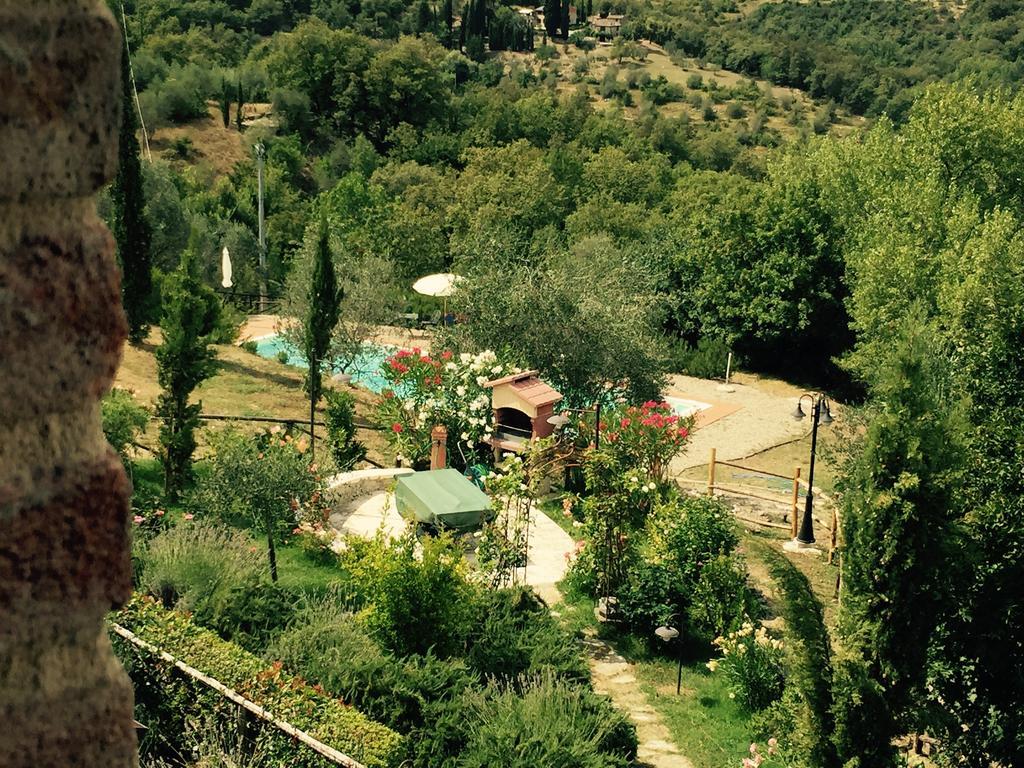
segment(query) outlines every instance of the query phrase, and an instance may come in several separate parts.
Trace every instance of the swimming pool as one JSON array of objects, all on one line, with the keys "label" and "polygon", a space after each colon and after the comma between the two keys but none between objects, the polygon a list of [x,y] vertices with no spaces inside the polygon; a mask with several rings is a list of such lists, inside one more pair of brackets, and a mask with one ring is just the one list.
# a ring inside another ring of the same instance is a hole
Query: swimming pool
[{"label": "swimming pool", "polygon": [[687,418],[692,416],[696,416],[699,412],[709,409],[712,405],[704,402],[669,396],[664,396],[664,401],[671,405],[675,413],[681,418]]},{"label": "swimming pool", "polygon": [[[361,385],[378,394],[388,387],[388,383],[379,372],[385,360],[399,348],[393,346],[373,344],[365,341],[362,350],[347,368],[346,372],[352,376],[352,382]],[[307,362],[300,351],[280,335],[273,335],[256,340],[257,354],[268,359],[277,359],[281,351],[288,355],[288,364],[301,368],[308,368]]]}]

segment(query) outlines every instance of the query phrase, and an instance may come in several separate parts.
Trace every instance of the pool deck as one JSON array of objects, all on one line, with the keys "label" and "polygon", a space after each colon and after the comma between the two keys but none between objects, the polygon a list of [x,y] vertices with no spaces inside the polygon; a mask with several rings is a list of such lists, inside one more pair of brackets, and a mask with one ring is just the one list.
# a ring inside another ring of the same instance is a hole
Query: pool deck
[{"label": "pool deck", "polygon": [[[380,345],[386,345],[409,349],[417,347],[424,351],[429,352],[432,339],[432,335],[430,331],[389,326],[377,326],[368,341]],[[241,330],[238,343],[249,340],[257,340],[276,335],[283,322],[288,322],[287,318],[275,315],[255,315],[248,317]]]}]

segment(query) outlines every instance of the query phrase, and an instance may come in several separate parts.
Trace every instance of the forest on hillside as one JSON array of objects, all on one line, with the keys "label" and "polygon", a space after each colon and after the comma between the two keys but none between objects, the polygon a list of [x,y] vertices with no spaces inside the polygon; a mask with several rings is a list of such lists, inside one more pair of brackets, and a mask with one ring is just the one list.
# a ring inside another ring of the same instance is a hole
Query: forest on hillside
[{"label": "forest on hillside", "polygon": [[[519,59],[467,50],[459,13],[486,31],[500,8],[490,5],[459,9],[430,3],[248,0],[135,0],[124,5],[140,108],[149,128],[224,118],[224,132],[236,134],[241,159],[226,169],[200,154],[186,134],[171,143],[143,170],[154,265],[160,274],[170,272],[191,236],[208,283],[215,285],[223,245],[235,255],[237,287],[254,292],[257,284],[256,166],[249,147],[260,141],[267,147],[267,236],[270,291],[300,305],[309,262],[310,220],[327,214],[350,311],[365,321],[386,321],[410,301],[408,285],[421,274],[454,269],[475,279],[469,310],[509,307],[515,296],[502,289],[511,273],[553,305],[563,300],[587,324],[613,371],[662,370],[672,354],[701,345],[732,349],[755,368],[798,370],[845,387],[853,377],[835,364],[854,349],[852,253],[872,208],[846,205],[850,155],[889,161],[888,175],[917,172],[897,169],[910,135],[940,132],[934,112],[953,109],[961,120],[985,120],[998,109],[1016,113],[1018,105],[975,94],[1019,80],[1017,9],[995,0],[971,3],[962,15],[913,3],[776,3],[739,16],[729,7],[678,1],[641,7],[598,3],[594,11],[626,11],[625,35],[643,36],[750,74],[806,88],[812,95],[876,115],[891,108],[897,129],[885,117],[857,144],[814,141],[810,130],[785,141],[764,124],[778,102],[751,80],[734,88],[738,119],[726,122],[711,111],[702,124],[671,112],[633,79],[641,104],[627,109],[622,97],[600,98],[585,84],[558,86],[559,58],[582,41],[538,47],[539,70]],[[984,73],[974,86],[924,92],[927,82]],[[613,84],[627,82],[630,51],[618,46],[621,73],[609,63]],[[492,332],[500,339],[509,335],[498,310]],[[935,156],[938,138],[921,139],[921,152]],[[951,188],[963,193],[964,181],[943,171]]]}]

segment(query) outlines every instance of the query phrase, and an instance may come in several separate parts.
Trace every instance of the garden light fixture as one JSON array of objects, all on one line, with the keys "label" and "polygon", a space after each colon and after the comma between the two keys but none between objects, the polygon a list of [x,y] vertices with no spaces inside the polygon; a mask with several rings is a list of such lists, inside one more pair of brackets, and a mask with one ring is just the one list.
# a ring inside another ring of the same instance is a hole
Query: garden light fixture
[{"label": "garden light fixture", "polygon": [[800,527],[794,543],[795,548],[805,548],[815,543],[813,531],[813,481],[816,453],[817,434],[819,424],[830,425],[833,421],[828,402],[824,395],[817,393],[805,393],[799,398],[795,409],[792,414],[794,419],[801,420],[807,415],[801,407],[804,398],[809,398],[811,402],[812,426],[812,438],[807,490],[805,508],[801,521]]},{"label": "garden light fixture", "polygon": [[658,638],[667,644],[676,639],[679,645],[678,652],[677,679],[676,695],[679,695],[681,690],[681,678],[683,662],[683,645],[680,638],[680,632],[678,628],[666,625],[661,625],[653,632]]}]

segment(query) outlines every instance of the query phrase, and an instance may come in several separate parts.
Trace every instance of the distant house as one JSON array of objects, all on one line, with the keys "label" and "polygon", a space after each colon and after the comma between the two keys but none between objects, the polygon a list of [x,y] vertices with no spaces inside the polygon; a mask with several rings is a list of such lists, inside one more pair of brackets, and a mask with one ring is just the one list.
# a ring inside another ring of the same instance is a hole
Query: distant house
[{"label": "distant house", "polygon": [[588,21],[590,26],[593,28],[597,37],[602,40],[607,40],[615,37],[620,34],[625,16],[621,14],[608,14],[606,15],[596,15],[589,17]]}]

